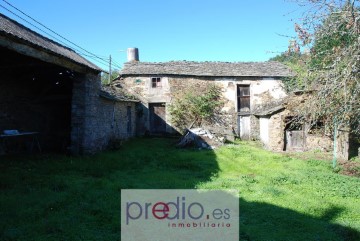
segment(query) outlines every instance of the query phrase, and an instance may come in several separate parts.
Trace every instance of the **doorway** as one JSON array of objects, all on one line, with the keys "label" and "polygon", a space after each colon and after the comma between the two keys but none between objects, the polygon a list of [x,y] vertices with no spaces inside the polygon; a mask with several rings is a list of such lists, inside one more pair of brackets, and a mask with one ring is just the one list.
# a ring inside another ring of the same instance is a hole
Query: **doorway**
[{"label": "doorway", "polygon": [[166,131],[166,108],[165,103],[149,103],[150,117],[150,132],[153,133],[165,133]]}]

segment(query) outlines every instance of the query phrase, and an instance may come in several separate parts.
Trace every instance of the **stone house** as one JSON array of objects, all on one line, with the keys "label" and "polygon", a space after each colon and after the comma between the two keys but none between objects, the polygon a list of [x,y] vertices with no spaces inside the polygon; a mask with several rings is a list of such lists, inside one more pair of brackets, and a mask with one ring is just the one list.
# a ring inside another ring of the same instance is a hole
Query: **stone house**
[{"label": "stone house", "polygon": [[113,83],[114,88],[125,89],[135,96],[141,101],[142,107],[140,110],[141,115],[138,119],[138,131],[140,135],[146,132],[154,133],[171,133],[175,131],[171,122],[171,117],[167,108],[171,104],[176,92],[184,90],[189,86],[193,86],[199,91],[209,83],[213,83],[221,87],[224,104],[221,111],[222,118],[222,123],[216,123],[218,129],[227,134],[233,133],[243,139],[259,139],[259,120],[254,114],[257,109],[266,103],[280,100],[286,96],[282,83],[282,79],[292,75],[291,71],[284,65],[278,62],[261,62],[256,63],[252,62],[247,63],[213,62],[200,62],[176,61],[161,63],[140,62],[137,48],[128,50],[128,61],[120,72],[120,78]]},{"label": "stone house", "polygon": [[[0,13],[0,52],[2,57],[0,61],[0,131],[2,135],[4,130],[14,130],[38,133],[38,138],[43,150],[78,153],[92,153],[105,148],[112,139],[129,137],[135,135],[135,109],[136,101],[128,99],[105,95],[101,87],[100,75],[101,69],[72,50],[37,33],[9,18]],[[125,130],[115,126],[125,126]]]},{"label": "stone house", "polygon": [[[321,121],[310,123],[294,124],[293,118],[298,114],[294,108],[290,106],[290,102],[296,106],[301,105],[306,95],[304,92],[300,91],[287,94],[283,87],[284,78],[294,75],[287,67],[277,62],[248,63],[174,61],[162,63],[140,62],[138,50],[134,48],[128,50],[128,61],[120,72],[119,79],[113,83],[113,88],[118,91],[124,89],[136,96],[141,102],[141,107],[136,111],[141,112],[140,118],[138,114],[137,130],[139,134],[149,133],[170,133],[175,132],[171,122],[171,116],[167,110],[177,92],[186,90],[190,86],[201,92],[204,86],[213,83],[221,87],[224,104],[222,108],[220,122],[216,123],[211,127],[213,131],[220,131],[228,137],[232,133],[242,139],[249,139],[260,140],[266,149],[274,151],[303,151],[314,150],[331,151],[334,145],[333,140],[333,134],[328,131]],[[338,158],[349,159],[353,148],[350,144],[349,132],[339,130],[336,146]]]}]

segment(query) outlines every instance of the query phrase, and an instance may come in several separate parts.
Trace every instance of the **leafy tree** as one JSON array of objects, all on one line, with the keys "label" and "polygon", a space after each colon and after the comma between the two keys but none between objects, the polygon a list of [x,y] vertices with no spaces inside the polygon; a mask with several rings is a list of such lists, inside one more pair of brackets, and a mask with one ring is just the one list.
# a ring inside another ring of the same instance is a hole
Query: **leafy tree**
[{"label": "leafy tree", "polygon": [[200,91],[198,87],[191,85],[189,85],[185,91],[178,92],[174,94],[174,99],[169,107],[169,112],[170,110],[172,124],[181,132],[186,128],[194,124],[198,126],[204,123],[208,122],[212,122],[214,117],[217,113],[219,108],[222,104],[221,97],[221,89],[214,84],[212,85],[207,85]]},{"label": "leafy tree", "polygon": [[[109,73],[102,73],[101,78],[101,83],[104,85],[109,84]],[[119,71],[118,69],[114,69],[111,73],[110,77],[111,81],[115,79],[119,76]]]},{"label": "leafy tree", "polygon": [[[360,114],[360,31],[360,21],[359,0],[346,1],[338,0],[295,0],[307,8],[307,12],[301,23],[294,26],[298,34],[297,42],[302,48],[306,47],[310,49],[309,59],[304,66],[305,75],[298,76],[298,80],[304,84],[304,88],[316,90],[315,94],[311,95],[304,108],[298,110],[303,116],[309,120],[315,120],[324,116],[329,125],[335,122],[337,126],[359,126]],[[359,127],[355,131],[360,132]]]},{"label": "leafy tree", "polygon": [[291,92],[295,90],[302,90],[305,88],[305,84],[303,80],[304,80],[307,72],[306,69],[306,64],[309,58],[309,54],[303,54],[294,50],[294,49],[290,47],[294,45],[290,44],[289,46],[289,50],[286,52],[280,54],[270,59],[269,61],[276,61],[284,63],[286,65],[292,69],[296,76],[284,78],[283,80],[284,86],[286,91],[290,93]]}]

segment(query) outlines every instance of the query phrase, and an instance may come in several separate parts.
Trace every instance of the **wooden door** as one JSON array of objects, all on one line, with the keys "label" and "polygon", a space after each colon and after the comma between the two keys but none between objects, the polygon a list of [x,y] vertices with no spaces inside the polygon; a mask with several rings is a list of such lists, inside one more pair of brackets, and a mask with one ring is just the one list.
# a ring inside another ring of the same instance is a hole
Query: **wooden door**
[{"label": "wooden door", "polygon": [[166,132],[166,121],[165,115],[166,117],[166,112],[165,103],[151,103],[149,104],[150,116],[150,132],[155,133],[162,133]]},{"label": "wooden door", "polygon": [[250,138],[250,116],[238,116],[238,125],[239,135],[242,140],[249,140]]},{"label": "wooden door", "polygon": [[304,148],[304,134],[303,130],[293,130],[291,131],[286,131],[286,150],[303,150]]}]

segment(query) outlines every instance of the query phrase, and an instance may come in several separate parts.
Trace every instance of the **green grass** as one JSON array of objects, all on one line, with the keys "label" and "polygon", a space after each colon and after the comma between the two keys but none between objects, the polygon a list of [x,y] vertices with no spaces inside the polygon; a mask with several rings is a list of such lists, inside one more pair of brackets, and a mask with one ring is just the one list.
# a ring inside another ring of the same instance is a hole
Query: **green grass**
[{"label": "green grass", "polygon": [[214,151],[185,150],[173,148],[172,140],[166,139],[155,138],[151,139],[137,139],[127,142],[120,151],[106,152],[90,157],[43,156],[31,157],[1,157],[0,162],[0,240],[120,240],[120,190],[126,188],[144,189],[163,188],[204,188],[209,189],[232,188],[238,189],[240,193],[240,224],[241,240],[360,240],[360,179],[346,176],[333,172],[329,162],[310,159],[306,161],[291,157],[267,152],[250,143],[240,143],[226,146]]}]

